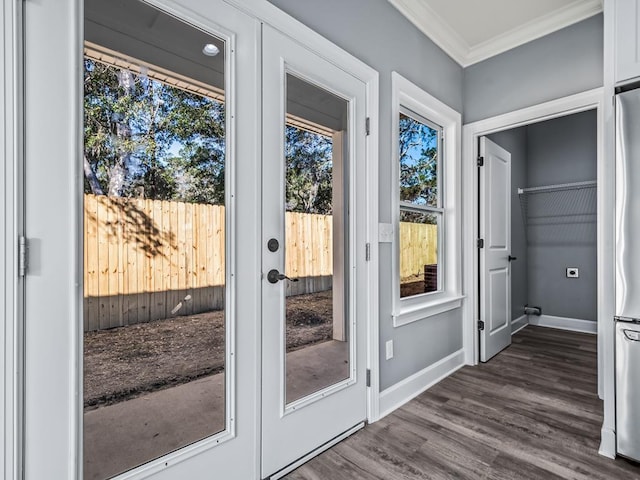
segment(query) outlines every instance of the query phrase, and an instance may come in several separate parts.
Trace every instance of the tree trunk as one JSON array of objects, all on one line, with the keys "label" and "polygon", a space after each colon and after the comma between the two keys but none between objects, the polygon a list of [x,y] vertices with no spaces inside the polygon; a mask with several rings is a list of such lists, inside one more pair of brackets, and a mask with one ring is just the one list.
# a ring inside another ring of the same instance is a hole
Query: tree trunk
[{"label": "tree trunk", "polygon": [[[129,167],[131,154],[129,150],[129,143],[131,139],[131,129],[129,125],[127,115],[123,114],[121,119],[119,119],[116,125],[117,146],[118,156],[115,165],[111,168],[108,189],[108,196],[121,197],[124,191]],[[134,81],[132,73],[125,69],[121,69],[118,74],[119,86],[125,91],[124,96],[130,95]]]},{"label": "tree trunk", "polygon": [[95,173],[88,160],[86,155],[84,155],[84,174],[90,186],[92,193],[96,195],[104,195],[104,193],[97,178]]}]

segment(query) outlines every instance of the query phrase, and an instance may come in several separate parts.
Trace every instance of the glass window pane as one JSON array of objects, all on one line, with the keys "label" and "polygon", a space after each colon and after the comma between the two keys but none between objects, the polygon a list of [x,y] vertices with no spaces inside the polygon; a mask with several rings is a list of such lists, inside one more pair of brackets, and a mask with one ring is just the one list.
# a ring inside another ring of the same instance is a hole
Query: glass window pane
[{"label": "glass window pane", "polygon": [[225,364],[227,337],[225,310],[225,90],[224,86],[225,42],[138,1],[85,0],[84,119],[84,478],[100,480],[108,478],[226,429]]},{"label": "glass window pane", "polygon": [[286,280],[286,330],[284,334],[286,346],[286,405],[350,377],[349,327],[347,322],[346,241],[347,212],[346,193],[348,110],[348,101],[287,73],[287,112],[285,132],[285,238],[285,274],[293,280]]},{"label": "glass window pane", "polygon": [[400,200],[417,205],[436,207],[440,207],[439,176],[439,151],[438,130],[410,116],[400,113],[399,124],[400,191]]},{"label": "glass window pane", "polygon": [[402,210],[400,214],[400,226],[399,230],[400,248],[400,297],[403,298],[441,290],[440,262],[438,249],[439,243],[439,234],[441,214],[437,213],[425,213]]}]

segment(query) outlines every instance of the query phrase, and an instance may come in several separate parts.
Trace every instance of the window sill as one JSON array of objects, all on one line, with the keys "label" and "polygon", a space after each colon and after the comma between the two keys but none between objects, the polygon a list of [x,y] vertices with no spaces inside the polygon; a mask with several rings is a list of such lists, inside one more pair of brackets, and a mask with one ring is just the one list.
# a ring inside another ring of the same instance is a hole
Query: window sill
[{"label": "window sill", "polygon": [[461,307],[462,301],[466,296],[461,295],[457,295],[455,296],[448,296],[426,304],[415,307],[405,309],[399,313],[392,316],[393,320],[393,326],[398,327],[421,320]]}]

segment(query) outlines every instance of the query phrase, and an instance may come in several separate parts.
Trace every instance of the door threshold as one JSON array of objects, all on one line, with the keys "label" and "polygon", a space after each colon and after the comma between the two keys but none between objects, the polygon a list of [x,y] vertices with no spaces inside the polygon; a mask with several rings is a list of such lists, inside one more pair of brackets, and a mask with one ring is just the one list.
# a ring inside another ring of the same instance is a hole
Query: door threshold
[{"label": "door threshold", "polygon": [[269,480],[277,480],[283,477],[297,468],[335,445],[353,434],[365,426],[365,422],[361,422],[348,430],[340,434],[316,449],[300,458],[267,478]]}]

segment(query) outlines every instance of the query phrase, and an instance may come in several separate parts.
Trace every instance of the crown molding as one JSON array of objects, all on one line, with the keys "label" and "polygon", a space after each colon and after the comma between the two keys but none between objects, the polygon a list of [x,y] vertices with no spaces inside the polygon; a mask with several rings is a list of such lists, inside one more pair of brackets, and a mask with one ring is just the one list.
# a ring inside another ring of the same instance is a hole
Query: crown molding
[{"label": "crown molding", "polygon": [[423,0],[387,0],[454,60],[464,68],[566,27],[602,12],[602,0],[576,1],[568,5],[474,46],[470,46]]},{"label": "crown molding", "polygon": [[467,57],[467,63],[465,67],[499,54],[579,22],[602,12],[602,0],[591,0],[587,2],[577,1],[545,15],[470,48]]},{"label": "crown molding", "polygon": [[390,4],[394,6],[399,11],[424,34],[428,37],[455,61],[459,64],[463,66],[469,53],[469,46],[456,31],[451,28],[432,8],[423,1],[417,0],[388,0]]}]

